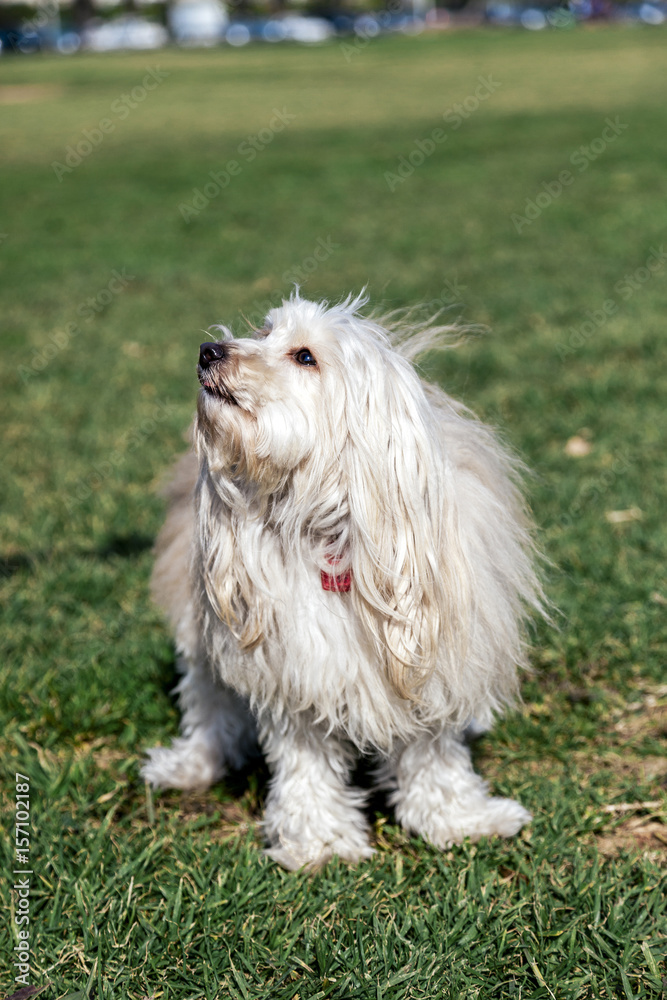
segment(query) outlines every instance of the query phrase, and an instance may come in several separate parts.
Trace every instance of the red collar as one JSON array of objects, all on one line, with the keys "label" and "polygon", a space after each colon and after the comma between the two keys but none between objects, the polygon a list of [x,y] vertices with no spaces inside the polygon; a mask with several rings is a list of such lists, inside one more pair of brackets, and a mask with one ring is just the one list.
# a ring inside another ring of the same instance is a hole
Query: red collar
[{"label": "red collar", "polygon": [[[323,590],[337,592],[349,592],[351,588],[352,573],[351,568],[345,572],[339,575],[330,574],[322,570],[321,573],[321,583]],[[331,565],[335,565],[339,560],[330,556],[327,560]]]}]

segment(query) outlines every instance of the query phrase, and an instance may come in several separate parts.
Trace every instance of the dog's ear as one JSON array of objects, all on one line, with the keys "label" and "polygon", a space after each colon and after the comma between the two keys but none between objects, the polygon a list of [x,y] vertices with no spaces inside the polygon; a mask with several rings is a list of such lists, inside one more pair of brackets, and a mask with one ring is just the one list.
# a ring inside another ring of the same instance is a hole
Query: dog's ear
[{"label": "dog's ear", "polygon": [[341,456],[349,510],[349,560],[352,570],[352,596],[360,620],[398,695],[418,700],[420,687],[434,665],[436,653],[443,640],[450,649],[459,647],[470,603],[470,576],[458,538],[456,511],[441,437],[442,433],[421,383],[408,362],[389,351],[384,363],[364,386],[357,384],[357,396],[347,408],[347,441]]}]

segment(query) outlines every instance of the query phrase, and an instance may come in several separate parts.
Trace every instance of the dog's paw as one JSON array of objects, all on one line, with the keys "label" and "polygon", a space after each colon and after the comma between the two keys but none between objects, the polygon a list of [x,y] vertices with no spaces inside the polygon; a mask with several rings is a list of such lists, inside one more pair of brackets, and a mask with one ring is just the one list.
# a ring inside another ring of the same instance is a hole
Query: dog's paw
[{"label": "dog's paw", "polygon": [[372,856],[375,852],[370,844],[352,843],[340,839],[329,843],[318,842],[305,844],[288,843],[282,842],[275,846],[270,847],[265,851],[266,855],[284,868],[290,871],[296,871],[302,869],[313,872],[318,870],[333,858],[337,857],[349,864],[354,865]]},{"label": "dog's paw", "polygon": [[156,788],[172,788],[184,790],[194,790],[206,788],[222,777],[225,769],[218,757],[206,743],[178,737],[170,748],[155,747],[147,751],[147,758],[140,771],[142,778]]},{"label": "dog's paw", "polygon": [[497,797],[487,799],[486,808],[486,819],[481,822],[482,827],[487,826],[489,830],[480,832],[479,836],[488,836],[495,835],[503,837],[511,837],[517,834],[523,826],[531,822],[533,816],[522,804],[515,800]]},{"label": "dog's paw", "polygon": [[531,821],[532,815],[518,801],[496,797],[486,797],[468,802],[467,808],[448,811],[445,815],[431,817],[425,828],[417,831],[435,846],[442,848],[447,848],[468,838],[473,842],[488,836],[512,837],[526,824]]}]

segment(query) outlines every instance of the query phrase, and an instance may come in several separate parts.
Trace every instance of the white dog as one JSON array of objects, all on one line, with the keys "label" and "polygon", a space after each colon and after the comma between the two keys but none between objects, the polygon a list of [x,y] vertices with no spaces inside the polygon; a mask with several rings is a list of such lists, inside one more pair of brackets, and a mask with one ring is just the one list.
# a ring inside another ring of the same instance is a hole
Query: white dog
[{"label": "white dog", "polygon": [[171,508],[159,541],[153,593],[173,621],[183,674],[179,689],[183,733],[169,749],[153,748],[142,774],[155,786],[187,789],[206,786],[241,764],[258,740],[273,773],[263,822],[271,857],[290,869],[318,866],[335,854],[352,863],[372,854],[362,792],[349,784],[356,757],[372,752],[380,760],[377,781],[391,790],[391,803],[402,826],[442,848],[469,837],[514,835],[531,816],[518,802],[490,796],[485,783],[473,770],[462,733],[473,720],[484,726],[517,695],[517,670],[524,662],[523,620],[530,609],[542,610],[528,518],[516,485],[515,464],[494,436],[461,405],[417,376],[410,361],[438,344],[446,329],[389,330],[358,313],[361,300],[330,307],[294,297],[269,313],[263,328],[247,339],[234,339],[225,328],[219,342],[202,344],[198,370],[201,389],[194,432],[196,453],[181,460],[171,492]]}]

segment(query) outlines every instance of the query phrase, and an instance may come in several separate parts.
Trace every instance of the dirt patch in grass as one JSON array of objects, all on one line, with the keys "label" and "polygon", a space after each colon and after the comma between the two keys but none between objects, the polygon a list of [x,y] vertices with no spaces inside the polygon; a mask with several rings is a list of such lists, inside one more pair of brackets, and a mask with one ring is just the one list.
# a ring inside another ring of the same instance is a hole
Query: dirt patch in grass
[{"label": "dirt patch in grass", "polygon": [[619,735],[622,740],[637,740],[646,736],[660,739],[667,735],[667,702],[659,703],[654,695],[648,695],[643,701],[630,703],[627,707],[627,711],[622,713],[614,727],[614,733]]},{"label": "dirt patch in grass", "polygon": [[211,818],[217,815],[218,823],[213,826],[207,826],[207,836],[216,841],[223,841],[232,836],[244,835],[247,830],[256,826],[259,818],[258,814],[243,800],[221,803],[212,799],[205,792],[199,793],[191,792],[182,794],[178,809],[179,819],[186,823],[195,822],[205,816]]},{"label": "dirt patch in grass", "polygon": [[637,853],[648,853],[654,861],[667,862],[667,826],[652,816],[635,816],[624,821],[613,830],[602,833],[596,837],[597,845],[600,853],[607,857],[615,857],[624,852]]},{"label": "dirt patch in grass", "polygon": [[21,104],[60,98],[64,92],[65,87],[49,84],[0,85],[0,105]]},{"label": "dirt patch in grass", "polygon": [[614,776],[625,781],[631,778],[642,784],[647,783],[656,785],[658,790],[660,785],[667,786],[667,757],[655,755],[641,756],[635,753],[629,748],[624,751],[619,749],[605,750],[599,753],[592,753],[585,751],[575,751],[572,756],[572,761],[583,775],[599,774],[606,771],[610,777]]}]

